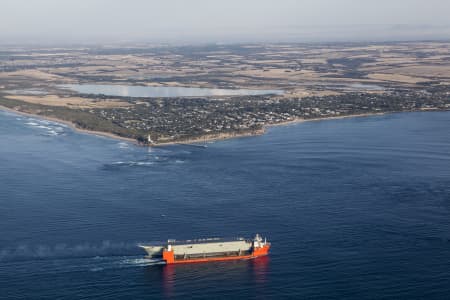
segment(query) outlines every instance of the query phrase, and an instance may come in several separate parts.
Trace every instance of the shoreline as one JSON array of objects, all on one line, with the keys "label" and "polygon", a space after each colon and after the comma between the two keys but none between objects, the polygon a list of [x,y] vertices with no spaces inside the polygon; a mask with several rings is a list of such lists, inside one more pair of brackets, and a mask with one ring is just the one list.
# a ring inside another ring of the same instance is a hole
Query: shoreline
[{"label": "shoreline", "polygon": [[266,131],[264,127],[261,129],[250,132],[240,133],[221,133],[206,135],[205,136],[188,139],[175,141],[171,142],[164,142],[152,145],[147,145],[150,147],[154,147],[174,145],[181,144],[190,144],[210,142],[218,141],[222,140],[238,138],[263,135]]},{"label": "shoreline", "polygon": [[64,120],[52,117],[45,116],[24,112],[17,110],[13,109],[0,105],[0,110],[13,113],[24,116],[32,117],[63,124],[69,126],[73,130],[80,133],[94,135],[102,137],[110,138],[118,140],[127,141],[133,143],[137,145],[140,144],[135,139],[123,137],[112,133],[83,129],[78,127],[73,123],[69,121]]},{"label": "shoreline", "polygon": [[383,115],[391,113],[396,113],[394,112],[381,112],[377,113],[368,113],[349,115],[336,116],[330,117],[318,118],[304,119],[300,118],[288,121],[272,124],[268,124],[263,126],[267,128],[279,126],[284,126],[306,122],[322,121],[327,120],[335,120],[349,118],[354,118],[365,117]]},{"label": "shoreline", "polygon": [[[119,140],[126,141],[139,146],[152,147],[158,147],[182,144],[191,144],[211,142],[229,139],[246,137],[262,135],[266,133],[267,129],[278,126],[285,126],[308,122],[334,120],[349,118],[354,118],[384,115],[397,112],[390,112],[368,113],[350,115],[336,116],[320,118],[302,119],[302,118],[271,124],[266,124],[260,129],[248,132],[240,133],[227,133],[207,134],[203,136],[182,140],[158,143],[156,144],[144,145],[140,143],[135,139],[123,137],[112,133],[83,129],[78,127],[72,122],[52,117],[44,116],[20,111],[0,105],[0,110],[13,113],[20,115],[37,118],[63,124],[68,126],[73,130],[80,133],[93,135]],[[418,110],[421,111],[441,111],[439,110]],[[414,112],[412,111],[402,111],[405,112]]]}]

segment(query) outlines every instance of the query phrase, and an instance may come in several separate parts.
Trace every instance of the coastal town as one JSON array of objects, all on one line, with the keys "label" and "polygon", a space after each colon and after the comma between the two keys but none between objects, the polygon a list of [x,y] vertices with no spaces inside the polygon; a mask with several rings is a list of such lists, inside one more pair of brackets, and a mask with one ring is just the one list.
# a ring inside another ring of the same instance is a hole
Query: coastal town
[{"label": "coastal town", "polygon": [[[2,50],[0,57],[0,105],[4,108],[67,122],[82,130],[101,132],[122,138],[128,138],[145,145],[193,142],[264,133],[266,126],[309,120],[398,112],[440,110],[450,110],[450,47],[449,43],[411,43],[307,45],[294,44],[266,45],[223,45],[170,47],[158,46],[49,49],[9,48]],[[145,89],[188,89],[210,90],[220,89],[226,94],[189,96],[177,95],[137,95],[110,93],[111,87],[118,87],[126,92],[130,86]],[[70,89],[70,85],[81,87],[107,88],[107,92],[89,92]],[[249,89],[260,93],[251,94]]]},{"label": "coastal town", "polygon": [[81,129],[110,132],[122,137],[137,139],[141,144],[159,144],[163,143],[196,141],[262,133],[266,126],[298,121],[396,112],[432,110],[450,110],[450,89],[431,92],[424,90],[415,92],[407,91],[395,91],[381,94],[351,93],[343,95],[320,96],[288,99],[265,96],[251,96],[230,98],[219,101],[202,98],[185,99],[181,98],[141,99],[119,99],[123,101],[133,101],[131,106],[115,108],[85,108],[76,110],[60,107],[56,110],[52,107],[22,102],[15,100],[3,99],[2,105],[22,111],[71,121]]},{"label": "coastal town", "polygon": [[[335,96],[311,97],[300,99],[296,98],[288,99],[274,99],[262,96],[240,97],[222,101],[214,101],[206,99],[191,99],[187,101],[180,99],[164,99],[143,101],[139,104],[127,109],[105,109],[89,110],[94,114],[130,130],[141,132],[137,139],[143,143],[160,143],[178,141],[184,141],[225,136],[255,134],[260,133],[266,126],[301,120],[306,120],[359,115],[409,111],[432,110],[445,110],[450,109],[450,90],[440,93],[417,92],[413,93],[395,92],[384,94],[372,94],[357,93]],[[146,141],[145,133],[149,133],[150,139]]]}]

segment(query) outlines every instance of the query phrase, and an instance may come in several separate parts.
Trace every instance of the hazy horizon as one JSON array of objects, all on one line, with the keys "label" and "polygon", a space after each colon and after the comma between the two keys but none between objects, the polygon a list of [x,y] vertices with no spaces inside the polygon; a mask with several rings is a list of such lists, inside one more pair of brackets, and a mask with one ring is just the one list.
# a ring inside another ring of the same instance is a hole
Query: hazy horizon
[{"label": "hazy horizon", "polygon": [[450,2],[443,0],[398,0],[394,2],[385,0],[374,1],[362,0],[325,0],[305,1],[285,0],[281,1],[267,0],[228,1],[194,0],[187,1],[177,0],[156,1],[134,0],[126,1],[104,0],[77,1],[73,0],[2,0],[0,35],[3,44],[14,43],[124,43],[129,42],[168,43],[299,42],[401,41],[450,39],[450,21],[446,13],[450,10]]}]

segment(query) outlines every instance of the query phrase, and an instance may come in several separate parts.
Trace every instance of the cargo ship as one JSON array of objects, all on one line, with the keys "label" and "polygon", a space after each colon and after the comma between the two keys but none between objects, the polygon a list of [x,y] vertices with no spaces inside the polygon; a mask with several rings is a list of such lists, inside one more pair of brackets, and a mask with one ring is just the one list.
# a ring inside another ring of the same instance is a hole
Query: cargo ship
[{"label": "cargo ship", "polygon": [[257,233],[254,239],[237,238],[233,239],[213,238],[180,241],[174,240],[168,240],[165,245],[138,245],[147,252],[149,258],[161,258],[168,264],[198,263],[202,262],[223,261],[245,259],[250,259],[267,255],[269,251],[271,244],[264,239]]}]

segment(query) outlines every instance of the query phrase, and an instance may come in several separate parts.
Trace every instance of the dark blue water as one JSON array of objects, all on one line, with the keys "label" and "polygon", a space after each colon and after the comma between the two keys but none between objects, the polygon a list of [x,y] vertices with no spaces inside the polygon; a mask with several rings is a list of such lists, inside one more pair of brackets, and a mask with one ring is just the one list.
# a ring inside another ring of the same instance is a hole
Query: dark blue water
[{"label": "dark blue water", "polygon": [[[187,146],[174,146],[150,150],[114,140],[76,133],[58,124],[0,112],[0,299],[84,299],[142,299],[178,297],[213,298],[328,298],[361,299],[385,298],[394,299],[445,299],[450,293],[450,112],[412,113],[304,123],[290,126],[273,128],[266,135],[211,143],[206,149]],[[257,232],[266,235],[274,245],[270,257],[255,260],[167,267],[142,258],[144,254],[134,245],[138,242],[218,236],[251,236]]]}]

